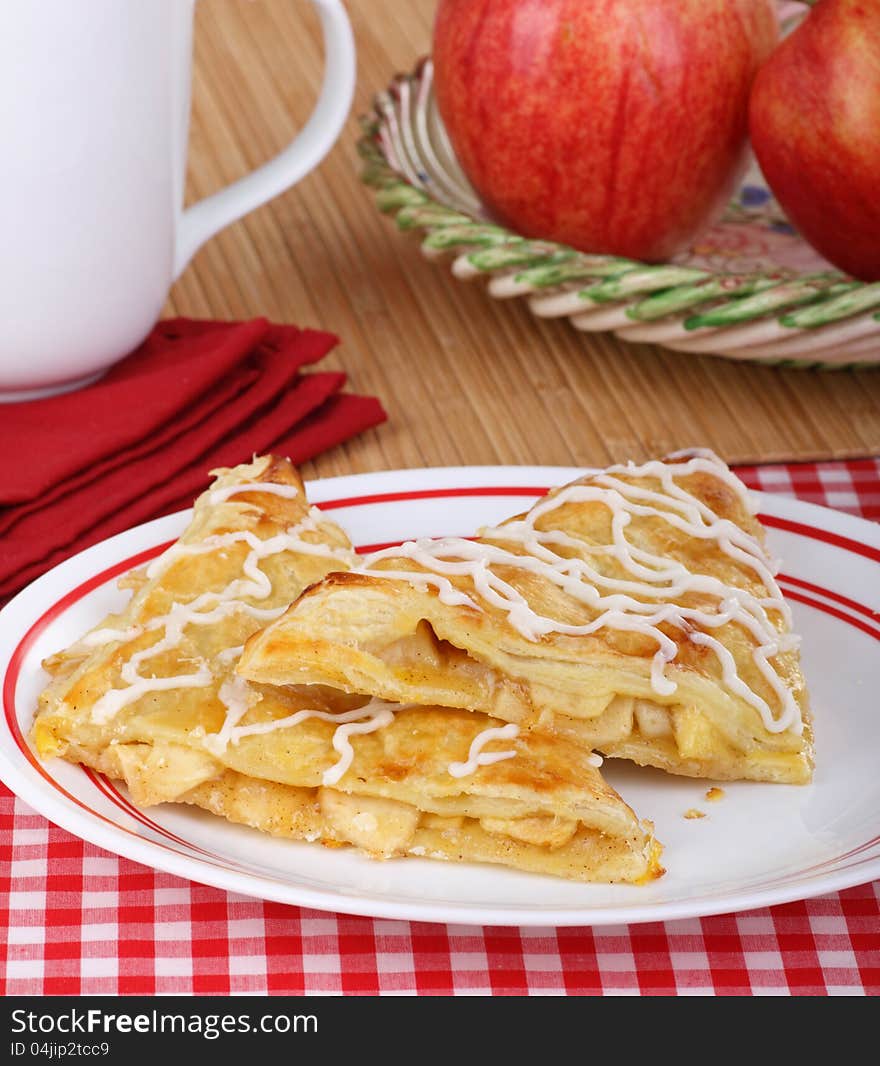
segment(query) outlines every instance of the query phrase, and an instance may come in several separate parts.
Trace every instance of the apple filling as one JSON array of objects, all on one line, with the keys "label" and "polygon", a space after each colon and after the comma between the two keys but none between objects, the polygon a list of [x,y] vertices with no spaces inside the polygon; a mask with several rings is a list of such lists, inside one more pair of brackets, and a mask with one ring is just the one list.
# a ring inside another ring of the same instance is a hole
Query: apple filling
[{"label": "apple filling", "polygon": [[[424,618],[412,633],[383,646],[366,649],[389,666],[403,683],[429,689],[432,697],[442,703],[444,692],[474,697],[481,710],[500,718],[513,721],[525,727],[557,733],[611,756],[619,756],[670,768],[682,760],[696,764],[714,762],[722,752],[725,756],[749,750],[751,759],[757,755],[748,741],[721,730],[700,707],[684,704],[661,704],[653,700],[625,695],[591,697],[538,682],[509,678],[438,635]],[[789,763],[797,746],[797,739],[783,735],[770,738],[779,750],[765,752],[771,763]]]},{"label": "apple filling", "polygon": [[[511,803],[490,797],[471,797],[473,816],[444,811],[444,799],[435,796],[436,811],[425,811],[403,801],[380,796],[352,795],[325,786],[317,790],[317,809],[337,840],[347,842],[379,858],[408,854],[419,829],[442,833],[458,830],[470,823],[492,836],[554,850],[569,843],[579,828],[600,832],[598,825],[590,827],[573,819],[535,812],[526,806],[520,816],[510,816]],[[101,754],[85,750],[77,752],[82,761],[115,778],[124,780],[136,802],[146,806],[164,802],[187,801],[190,791],[223,776],[216,762],[201,752],[175,744],[130,744],[111,745]],[[273,824],[272,794],[279,786],[256,779],[244,779],[237,791],[248,817],[237,817],[248,824]]]},{"label": "apple filling", "polygon": [[481,829],[492,835],[554,850],[570,842],[578,828],[578,821],[546,815],[536,815],[519,818],[485,817],[477,819],[423,812],[404,802],[378,797],[354,796],[328,788],[321,788],[318,795],[320,811],[336,837],[354,845],[375,856],[386,858],[407,854],[416,839],[417,829],[454,832],[461,829],[469,822],[478,823]]}]

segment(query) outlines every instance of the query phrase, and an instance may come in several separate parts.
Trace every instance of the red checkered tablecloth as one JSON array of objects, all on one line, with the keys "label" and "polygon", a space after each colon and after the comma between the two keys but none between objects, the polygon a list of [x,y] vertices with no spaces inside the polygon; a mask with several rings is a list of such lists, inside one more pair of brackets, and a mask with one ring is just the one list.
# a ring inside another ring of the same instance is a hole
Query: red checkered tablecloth
[{"label": "red checkered tablecloth", "polygon": [[[0,786],[0,992],[10,995],[71,994],[265,993],[590,994],[880,994],[880,882],[808,901],[732,915],[645,925],[566,929],[450,926],[366,919],[327,914],[236,896],[179,879],[101,851],[48,823]],[[880,460],[749,468],[738,471],[750,485],[880,520]]]}]

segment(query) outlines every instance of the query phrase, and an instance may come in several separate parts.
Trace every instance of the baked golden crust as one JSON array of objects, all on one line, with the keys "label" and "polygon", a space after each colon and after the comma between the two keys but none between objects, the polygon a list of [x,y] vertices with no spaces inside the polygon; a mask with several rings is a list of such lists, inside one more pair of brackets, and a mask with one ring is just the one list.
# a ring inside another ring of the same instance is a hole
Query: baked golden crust
[{"label": "baked golden crust", "polygon": [[[278,684],[324,684],[389,700],[468,708],[529,728],[566,736],[612,755],[685,775],[802,783],[811,779],[812,747],[806,689],[787,613],[763,548],[763,530],[748,508],[744,489],[718,459],[701,455],[668,463],[610,469],[555,491],[530,511],[483,533],[474,541],[424,541],[379,553],[354,572],[331,574],[303,594],[284,616],[249,641],[238,669],[249,680]],[[657,619],[648,632],[643,620],[652,611]],[[657,668],[664,644],[673,650]],[[615,623],[597,625],[608,613]]]},{"label": "baked golden crust", "polygon": [[[543,842],[547,835],[543,824],[537,842],[511,835],[509,825],[499,826],[488,818],[430,815],[415,810],[410,818],[406,809],[388,808],[387,801],[378,801],[327,790],[318,791],[257,780],[228,771],[220,777],[195,788],[179,801],[194,804],[233,821],[285,838],[320,840],[328,846],[356,843],[377,857],[404,855],[454,862],[473,862],[499,864],[525,871],[583,882],[585,869],[590,871],[589,880],[599,882],[644,882],[662,875],[659,845],[648,836],[635,846],[591,828],[579,826],[553,847]],[[375,853],[375,840],[351,839],[360,835],[351,822],[365,816],[388,822],[390,813],[406,823],[406,839],[393,841],[395,850]]]},{"label": "baked golden crust", "polygon": [[[250,685],[235,676],[241,644],[308,586],[351,560],[350,545],[343,532],[308,505],[300,479],[289,463],[269,457],[225,472],[196,504],[193,520],[181,540],[134,582],[130,605],[70,648],[46,661],[53,680],[41,697],[33,734],[39,754],[82,762],[126,783],[136,803],[193,802],[235,821],[289,838],[351,844],[376,857],[420,854],[457,861],[486,861],[583,880],[639,880],[659,874],[658,851],[650,830],[600,777],[589,749],[566,739],[529,733],[488,743],[487,755],[510,749],[515,755],[455,777],[449,767],[467,762],[484,731],[502,725],[485,715],[454,709],[376,705],[333,689]],[[352,762],[340,764],[348,743]]]},{"label": "baked golden crust", "polygon": [[[565,741],[527,733],[503,745],[516,749],[516,757],[477,769],[467,778],[457,779],[448,774],[448,763],[465,760],[474,737],[493,722],[480,714],[435,708],[399,710],[389,725],[354,742],[354,762],[334,787],[322,786],[322,775],[335,763],[332,723],[312,719],[292,728],[243,739],[218,755],[200,746],[198,729],[161,728],[156,720],[135,716],[116,729],[113,744],[80,725],[59,738],[58,721],[42,725],[52,731],[52,747],[62,741],[64,757],[90,766],[125,783],[140,807],[162,802],[188,802],[275,835],[330,844],[352,844],[376,859],[418,854],[458,861],[487,861],[578,880],[640,881],[660,876],[659,851],[648,824],[642,824],[588,762],[583,751]],[[287,705],[258,706],[248,721],[267,721],[267,713],[286,714],[302,701],[295,698]]]}]

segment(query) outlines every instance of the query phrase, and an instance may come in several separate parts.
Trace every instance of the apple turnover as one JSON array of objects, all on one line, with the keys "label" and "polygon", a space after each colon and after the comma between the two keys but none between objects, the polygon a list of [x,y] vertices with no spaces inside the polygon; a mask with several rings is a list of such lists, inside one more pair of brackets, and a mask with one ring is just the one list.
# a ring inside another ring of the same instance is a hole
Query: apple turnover
[{"label": "apple turnover", "polygon": [[250,681],[278,685],[319,684],[390,701],[462,708],[597,749],[604,754],[688,776],[807,783],[812,773],[811,727],[796,636],[746,488],[715,454],[697,450],[642,464],[614,465],[549,493],[524,514],[482,531],[474,541],[455,537],[411,541],[374,553],[347,572],[330,574],[303,594],[283,617],[249,640],[238,671]]},{"label": "apple turnover", "polygon": [[356,561],[345,533],[308,504],[300,478],[287,461],[266,457],[224,472],[196,504],[193,520],[181,539],[146,568],[125,580],[133,593],[127,608],[45,663],[53,679],[42,695],[32,735],[40,755],[80,762],[126,783],[135,803],[185,802],[272,834],[334,846],[350,844],[375,857],[425,856],[457,862],[487,862],[584,881],[640,881],[662,873],[651,831],[603,780],[592,749],[568,738],[529,732],[476,711],[409,705],[343,693],[342,687],[271,685],[247,682],[234,671],[246,640],[281,613],[308,586]]}]

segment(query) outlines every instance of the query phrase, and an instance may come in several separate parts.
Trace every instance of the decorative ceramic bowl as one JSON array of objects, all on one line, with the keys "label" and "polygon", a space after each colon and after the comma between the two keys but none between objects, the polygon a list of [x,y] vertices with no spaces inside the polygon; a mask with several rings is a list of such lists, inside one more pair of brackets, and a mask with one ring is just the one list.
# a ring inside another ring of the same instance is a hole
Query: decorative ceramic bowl
[{"label": "decorative ceramic bowl", "polygon": [[583,254],[563,245],[528,239],[492,222],[457,163],[439,115],[432,88],[433,63],[425,59],[411,75],[398,76],[388,90],[378,94],[359,146],[365,165],[363,180],[375,188],[379,209],[395,216],[398,228],[420,232],[426,257],[453,256],[452,271],[458,279],[487,278],[489,294],[498,299],[524,297],[538,317],[567,317],[580,331],[612,331],[625,340],[656,343],[672,349],[775,364],[838,367],[880,363],[880,285],[854,281],[832,268],[791,227],[754,166],[722,218],[703,233],[689,249],[667,264],[651,265],[610,256]]}]

